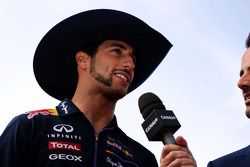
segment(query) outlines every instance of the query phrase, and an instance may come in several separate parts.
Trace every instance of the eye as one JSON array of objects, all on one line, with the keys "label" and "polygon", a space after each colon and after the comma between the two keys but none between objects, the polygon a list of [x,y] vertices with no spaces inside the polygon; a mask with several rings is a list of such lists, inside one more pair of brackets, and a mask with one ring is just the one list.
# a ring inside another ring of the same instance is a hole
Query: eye
[{"label": "eye", "polygon": [[119,48],[114,48],[110,51],[117,53],[117,54],[121,54],[122,52],[123,51]]}]

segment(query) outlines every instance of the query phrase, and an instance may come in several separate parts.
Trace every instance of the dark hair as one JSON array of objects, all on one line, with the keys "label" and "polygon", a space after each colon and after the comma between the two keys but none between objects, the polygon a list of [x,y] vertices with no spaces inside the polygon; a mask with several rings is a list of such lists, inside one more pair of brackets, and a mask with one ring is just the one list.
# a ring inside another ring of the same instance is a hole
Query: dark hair
[{"label": "dark hair", "polygon": [[[91,57],[94,57],[96,53],[99,46],[102,42],[98,42],[100,41],[96,42],[91,42],[88,44],[84,46],[75,47],[78,48],[74,51],[77,51],[75,52],[82,51],[86,53]],[[73,69],[77,69],[76,66],[77,68],[77,64],[76,59],[73,59],[73,66],[72,64]]]},{"label": "dark hair", "polygon": [[249,48],[250,46],[250,32],[246,40],[246,48]]},{"label": "dark hair", "polygon": [[88,54],[90,54],[88,55],[92,57],[96,54],[97,50],[97,49],[102,42],[98,41],[99,42],[92,42],[87,45],[84,46],[81,50],[87,53]]}]

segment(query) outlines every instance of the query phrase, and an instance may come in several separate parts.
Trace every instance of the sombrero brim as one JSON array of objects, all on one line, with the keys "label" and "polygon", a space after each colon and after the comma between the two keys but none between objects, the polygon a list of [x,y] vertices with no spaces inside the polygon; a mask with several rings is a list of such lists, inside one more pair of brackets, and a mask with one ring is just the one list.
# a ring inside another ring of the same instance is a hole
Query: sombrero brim
[{"label": "sombrero brim", "polygon": [[107,9],[97,9],[83,12],[70,17],[57,24],[43,37],[38,46],[34,55],[33,66],[35,76],[37,81],[43,90],[51,96],[59,100],[62,100],[67,97],[72,98],[74,94],[77,82],[77,69],[75,63],[75,53],[85,46],[98,41],[111,40],[121,40],[129,43],[135,48],[136,54],[136,64],[134,80],[132,82],[128,91],[128,93],[134,90],[146,80],[156,68],[164,58],[172,46],[172,44],[161,34],[149,26],[141,20],[129,14],[120,11]]}]

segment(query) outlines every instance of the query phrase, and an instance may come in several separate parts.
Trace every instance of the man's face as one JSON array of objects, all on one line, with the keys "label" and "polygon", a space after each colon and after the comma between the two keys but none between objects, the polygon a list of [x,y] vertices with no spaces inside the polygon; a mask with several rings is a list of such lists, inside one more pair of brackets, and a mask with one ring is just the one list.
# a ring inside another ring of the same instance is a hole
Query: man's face
[{"label": "man's face", "polygon": [[245,52],[242,58],[241,70],[240,71],[240,78],[238,82],[238,86],[242,91],[243,96],[245,101],[246,109],[246,115],[249,119],[250,117],[250,48],[248,48]]},{"label": "man's face", "polygon": [[131,83],[134,76],[135,60],[133,48],[125,42],[113,40],[107,40],[100,44],[97,49],[95,56],[91,58],[90,72],[91,76],[97,81],[102,84],[102,87],[108,88],[109,91],[114,91],[118,94],[117,95],[122,97],[126,94],[130,84]]}]

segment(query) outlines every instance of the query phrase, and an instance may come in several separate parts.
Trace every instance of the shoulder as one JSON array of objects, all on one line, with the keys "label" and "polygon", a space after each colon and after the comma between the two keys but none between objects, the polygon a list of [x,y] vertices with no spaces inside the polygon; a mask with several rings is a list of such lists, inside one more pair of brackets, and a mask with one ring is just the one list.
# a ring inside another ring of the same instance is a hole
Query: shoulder
[{"label": "shoulder", "polygon": [[3,133],[7,133],[20,131],[29,132],[27,131],[32,131],[32,127],[33,129],[35,125],[43,124],[46,123],[49,118],[50,120],[53,115],[53,117],[58,115],[56,109],[41,109],[43,110],[39,110],[29,111],[14,117],[9,123],[5,129]]},{"label": "shoulder", "polygon": [[236,151],[223,156],[214,160],[210,162],[209,161],[208,167],[222,167],[226,166],[228,167],[239,166],[243,167],[249,163],[250,159],[250,146],[248,146]]}]

